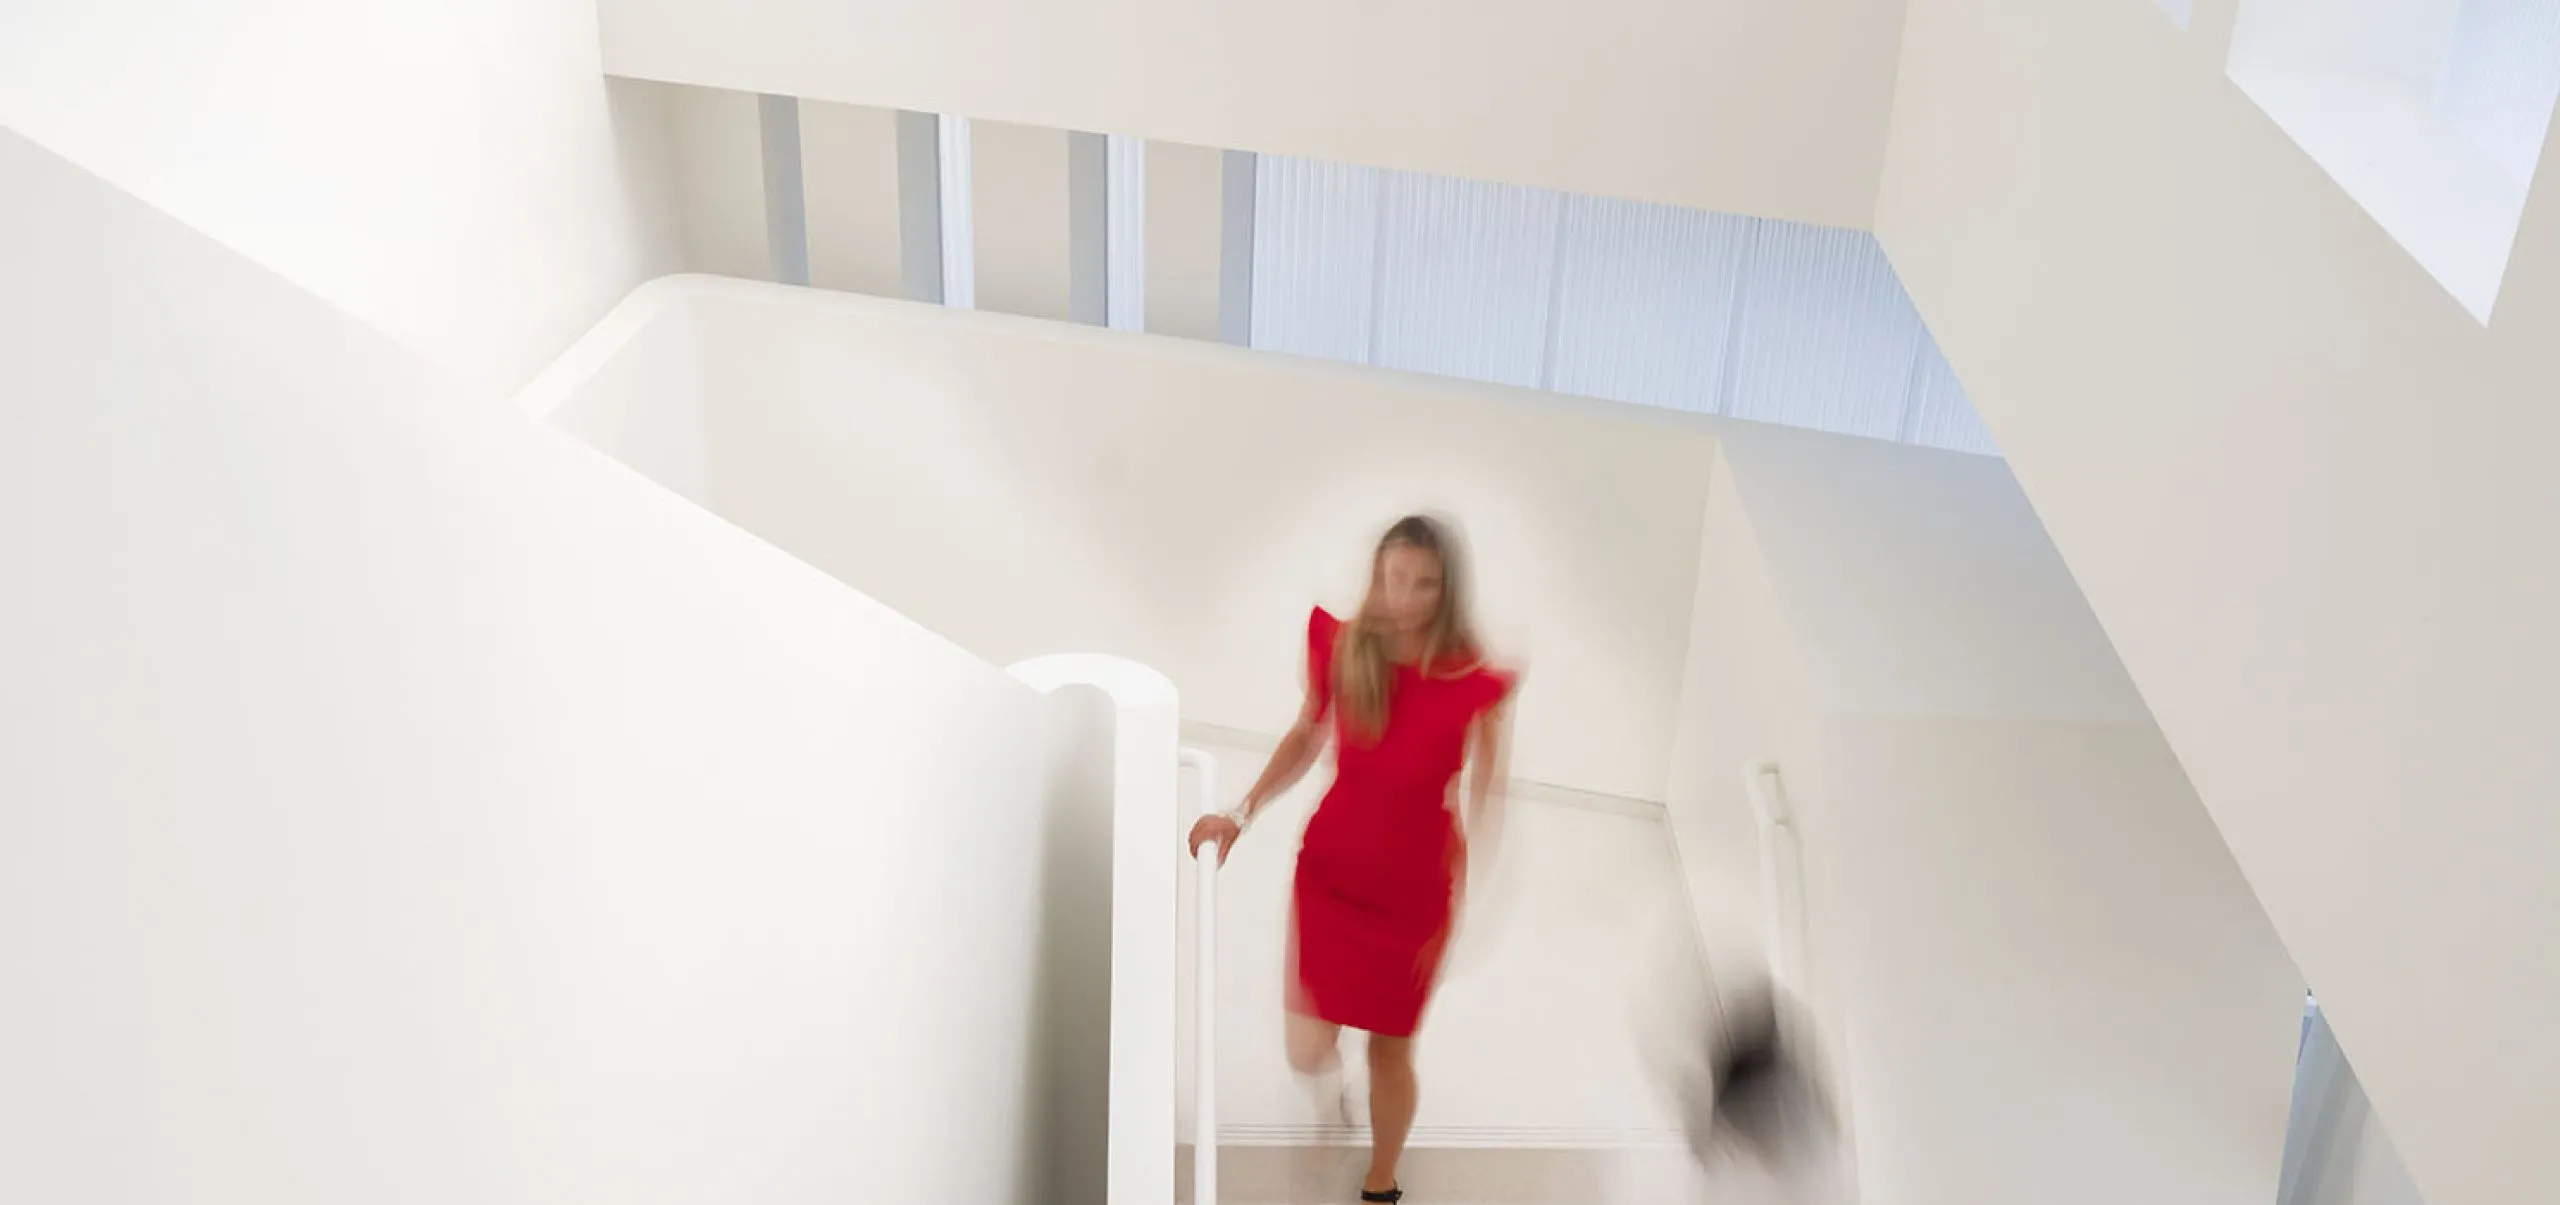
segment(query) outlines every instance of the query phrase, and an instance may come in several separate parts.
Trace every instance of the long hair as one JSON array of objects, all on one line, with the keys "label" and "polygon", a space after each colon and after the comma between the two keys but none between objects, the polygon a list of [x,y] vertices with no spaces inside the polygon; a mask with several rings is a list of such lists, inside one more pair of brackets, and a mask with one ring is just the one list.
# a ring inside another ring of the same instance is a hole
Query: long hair
[{"label": "long hair", "polygon": [[1482,653],[1476,635],[1463,547],[1451,526],[1422,515],[1408,515],[1391,526],[1375,548],[1369,587],[1358,614],[1342,628],[1334,659],[1336,698],[1350,732],[1370,742],[1382,736],[1392,702],[1394,675],[1392,636],[1384,609],[1384,566],[1388,554],[1400,546],[1432,554],[1439,561],[1442,583],[1439,607],[1425,630],[1425,644],[1418,669],[1427,675],[1461,674],[1473,668]]}]

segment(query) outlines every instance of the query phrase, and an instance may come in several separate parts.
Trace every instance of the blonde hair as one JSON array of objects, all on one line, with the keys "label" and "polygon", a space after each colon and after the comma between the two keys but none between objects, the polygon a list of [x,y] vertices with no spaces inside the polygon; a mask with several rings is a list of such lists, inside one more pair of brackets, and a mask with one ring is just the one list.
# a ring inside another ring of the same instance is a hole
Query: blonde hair
[{"label": "blonde hair", "polygon": [[1440,603],[1427,628],[1419,671],[1426,674],[1457,676],[1473,670],[1480,656],[1462,547],[1453,529],[1438,520],[1415,514],[1397,521],[1380,540],[1373,555],[1371,581],[1359,612],[1341,628],[1334,657],[1334,692],[1348,731],[1372,742],[1383,734],[1392,700],[1394,677],[1390,630],[1383,614],[1384,565],[1388,553],[1401,546],[1432,554],[1440,564],[1442,582]]}]

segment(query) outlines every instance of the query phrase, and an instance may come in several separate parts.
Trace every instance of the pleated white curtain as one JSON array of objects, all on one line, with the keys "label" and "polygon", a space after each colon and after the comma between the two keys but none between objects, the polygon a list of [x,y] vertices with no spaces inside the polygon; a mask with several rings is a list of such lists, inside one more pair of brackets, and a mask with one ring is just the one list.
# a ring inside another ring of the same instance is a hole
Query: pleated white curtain
[{"label": "pleated white curtain", "polygon": [[1872,236],[1861,232],[1268,155],[1256,165],[1251,344],[1269,350],[1989,454],[1995,446]]}]

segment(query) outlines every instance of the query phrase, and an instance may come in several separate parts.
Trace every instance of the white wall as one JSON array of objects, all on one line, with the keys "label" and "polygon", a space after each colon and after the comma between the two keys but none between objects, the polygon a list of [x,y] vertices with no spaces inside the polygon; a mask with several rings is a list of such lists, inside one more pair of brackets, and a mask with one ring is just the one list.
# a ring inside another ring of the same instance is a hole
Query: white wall
[{"label": "white wall", "polygon": [[775,278],[767,229],[759,107],[756,95],[737,91],[652,85],[666,116],[683,252],[682,270],[764,280]]},{"label": "white wall", "polygon": [[975,234],[976,304],[979,309],[1060,320],[1072,318],[1069,198],[1069,135],[1066,131],[988,121],[971,122],[972,155],[972,216]]},{"label": "white wall", "polygon": [[[623,86],[646,91],[660,110],[670,153],[683,255],[681,270],[760,280],[775,280],[768,236],[759,98],[751,92],[634,82]],[[804,100],[799,105],[803,184],[811,285],[891,297],[903,295],[896,114],[888,110]],[[994,206],[999,238],[1021,239],[1020,230],[1045,201]],[[999,131],[995,167],[1001,185],[1022,160]],[[1053,199],[1063,231],[1063,181]],[[1020,248],[999,246],[1010,262]],[[1064,257],[1062,248],[1038,261]]]},{"label": "white wall", "polygon": [[[1527,778],[1642,799],[1659,799],[1688,638],[1710,436],[1639,409],[1589,405],[1339,368],[1220,346],[702,277],[653,284],[594,336],[606,340],[667,338],[694,322],[703,378],[654,377],[654,388],[702,391],[711,508],[995,661],[1066,648],[1112,653],[1164,670],[1181,687],[1187,717],[1254,732],[1285,726],[1301,688],[1307,607],[1356,605],[1376,536],[1407,508],[1444,508],[1464,521],[1474,546],[1484,619],[1497,649],[1528,660],[1514,769]],[[519,399],[539,411],[578,398],[577,378],[565,373]]]},{"label": "white wall", "polygon": [[799,103],[812,285],[893,297],[902,296],[900,191],[895,111],[804,100]]},{"label": "white wall", "polygon": [[856,6],[797,0],[714,6],[687,0],[602,0],[606,69],[624,75],[1400,168],[1859,228],[1870,222],[1903,8],[1896,0],[1801,0],[1787,4],[1625,0],[1575,7],[1530,0],[1492,0],[1462,7],[1316,0],[1282,7],[1106,0],[1073,3],[967,0],[920,6]]},{"label": "white wall", "polygon": [[1042,791],[1037,697],[981,661],[487,397],[445,385],[430,367],[316,298],[14,136],[0,135],[0,552],[13,580],[0,603],[0,1058],[0,1198],[31,1201],[491,1202],[1050,1198],[1026,1162]]},{"label": "white wall", "polygon": [[1665,796],[1669,829],[1676,841],[1697,932],[1715,964],[1746,968],[1771,959],[1771,922],[1762,873],[1764,852],[1741,770],[1749,763],[1771,759],[1790,771],[1799,789],[1808,789],[1820,766],[1813,698],[1804,663],[1772,587],[1765,561],[1728,465],[1719,453],[1713,472],[1702,535],[1697,595]]},{"label": "white wall", "polygon": [[1223,153],[1217,149],[1158,141],[1146,146],[1146,328],[1151,332],[1207,340],[1220,338],[1223,231]]},{"label": "white wall", "polygon": [[[768,236],[759,100],[755,93],[625,80],[620,86],[648,96],[668,145],[683,255],[679,270],[759,280],[775,280]],[[896,114],[891,110],[804,100],[798,103],[804,203],[812,286],[894,297],[904,294]],[[1024,210],[997,205],[1000,225]],[[999,155],[998,177],[1020,157]],[[1054,203],[1063,207],[1063,183]]]},{"label": "white wall", "polygon": [[1817,878],[1814,941],[1836,945],[1837,987],[1821,1003],[1842,1010],[1864,1200],[1881,1205],[2031,1205],[2063,1197],[2096,1205],[2182,1200],[2244,1205],[2268,1200],[2281,1164],[2299,981],[2157,733],[2130,725],[1841,715],[1825,723],[1826,775],[1807,838],[1811,859],[1828,862],[1828,889]]},{"label": "white wall", "polygon": [[2560,1032],[2559,880],[2549,872],[2560,835],[2551,734],[2560,730],[2560,571],[2543,551],[2560,539],[2560,482],[2546,463],[2560,432],[2560,191],[2547,174],[2529,205],[2495,314],[2483,327],[2223,76],[2233,0],[2209,0],[2183,35],[2140,3],[2053,5],[2021,0],[1916,0],[1905,46],[1892,154],[1877,226],[1905,282],[1969,388],[2213,817],[2320,1000],[2416,1181],[2434,1205],[2560,1198]]},{"label": "white wall", "polygon": [[[1805,860],[1803,930],[1822,1052],[1846,1089],[1863,1201],[1893,1203],[2260,1201],[2280,1168],[2301,981],[2015,486],[1997,460],[1739,427],[1719,441],[1740,522],[1711,514],[1706,564],[1719,571],[1754,553],[1772,606],[1745,631],[1700,633],[1706,664],[1741,670],[1683,717],[1708,729],[1689,741],[1724,763],[1697,769],[1710,789],[1672,795],[1673,813],[1702,812],[1683,832],[1737,831],[1739,754],[1779,757]],[[1753,614],[1749,587],[1702,615]]]},{"label": "white wall", "polygon": [[688,326],[669,337],[639,339],[637,328],[608,326],[583,341],[527,388],[545,392],[561,381],[579,381],[577,396],[550,413],[549,422],[696,504],[705,505],[710,494],[706,407],[710,402],[695,389],[668,389],[666,381],[695,382],[702,378],[696,339]]},{"label": "white wall", "polygon": [[660,125],[650,99],[600,77],[592,0],[470,0],[429,6],[395,0],[290,0],[246,6],[207,0],[107,0],[74,5],[27,3],[0,8],[0,125],[48,146],[310,289],[481,387],[511,389],[529,379],[639,281],[673,269],[679,260]]},{"label": "white wall", "polygon": [[[984,121],[972,123],[973,230],[978,309],[1062,320],[1072,319],[1068,132]],[[732,90],[628,81],[624,84],[664,111],[683,249],[682,270],[756,280],[774,280],[768,249],[757,96]],[[818,287],[890,297],[903,296],[895,113],[887,109],[803,100],[800,109],[811,282]],[[1147,287],[1149,321],[1157,332],[1214,340],[1219,331],[1221,152],[1173,144],[1156,144],[1148,166]]]},{"label": "white wall", "polygon": [[1826,711],[1963,718],[2009,717],[2150,727],[2141,698],[2010,471],[1998,460],[1764,427],[1736,427],[1723,449],[1813,693]]}]

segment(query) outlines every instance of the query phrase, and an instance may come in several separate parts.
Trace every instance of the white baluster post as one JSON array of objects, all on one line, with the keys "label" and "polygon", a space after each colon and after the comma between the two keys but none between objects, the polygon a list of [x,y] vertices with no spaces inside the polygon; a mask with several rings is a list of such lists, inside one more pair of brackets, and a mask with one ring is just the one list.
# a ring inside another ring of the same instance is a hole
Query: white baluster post
[{"label": "white baluster post", "polygon": [[[1199,850],[1197,873],[1195,984],[1194,1205],[1215,1205],[1217,1198],[1218,1156],[1215,1059],[1216,1049],[1216,889],[1222,847],[1212,842]],[[1201,815],[1214,814],[1220,810],[1215,758],[1204,750],[1183,749],[1180,761],[1197,775]]]}]

